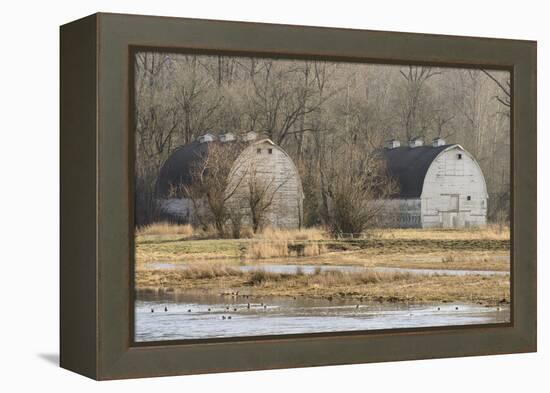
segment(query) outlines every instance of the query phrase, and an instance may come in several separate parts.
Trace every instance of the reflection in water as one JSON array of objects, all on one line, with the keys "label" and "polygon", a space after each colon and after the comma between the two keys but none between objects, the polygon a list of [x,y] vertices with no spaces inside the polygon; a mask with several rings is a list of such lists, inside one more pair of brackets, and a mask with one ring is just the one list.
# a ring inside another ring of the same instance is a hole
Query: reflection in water
[{"label": "reflection in water", "polygon": [[488,307],[468,304],[420,304],[361,302],[356,300],[338,299],[334,300],[284,297],[243,297],[221,296],[217,294],[183,292],[161,293],[138,292],[136,301],[135,328],[136,342],[224,337],[234,337],[362,330],[497,323],[508,322],[510,317],[509,306]]}]

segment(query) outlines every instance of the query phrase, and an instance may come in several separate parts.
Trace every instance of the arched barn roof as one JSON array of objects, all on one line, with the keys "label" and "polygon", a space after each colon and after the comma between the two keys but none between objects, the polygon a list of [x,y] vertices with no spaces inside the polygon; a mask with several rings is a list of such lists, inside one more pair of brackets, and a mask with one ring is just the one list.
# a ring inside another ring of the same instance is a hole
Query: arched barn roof
[{"label": "arched barn roof", "polygon": [[222,142],[218,140],[202,142],[200,140],[196,140],[189,144],[178,147],[169,157],[162,166],[157,180],[156,189],[159,197],[168,197],[173,185],[189,185],[192,180],[192,175],[193,169],[201,165],[201,164],[207,156],[209,148],[214,145],[234,149],[239,153],[249,145],[267,142],[274,145],[269,139],[252,139],[243,141],[237,140]]},{"label": "arched barn roof", "polygon": [[[221,144],[221,142],[200,142],[197,140],[191,143],[179,147],[170,155],[161,168],[157,182],[157,193],[162,197],[167,197],[173,185],[187,185],[191,183],[193,169],[200,165],[207,155],[209,147],[212,143]],[[224,142],[228,144],[234,145],[234,142]]]},{"label": "arched barn roof", "polygon": [[441,152],[451,147],[460,146],[455,144],[448,144],[435,147],[429,145],[414,147],[405,146],[383,149],[383,155],[386,161],[388,171],[393,178],[398,182],[399,188],[399,193],[395,197],[404,198],[420,198],[422,192],[424,180],[427,172],[431,164]]}]

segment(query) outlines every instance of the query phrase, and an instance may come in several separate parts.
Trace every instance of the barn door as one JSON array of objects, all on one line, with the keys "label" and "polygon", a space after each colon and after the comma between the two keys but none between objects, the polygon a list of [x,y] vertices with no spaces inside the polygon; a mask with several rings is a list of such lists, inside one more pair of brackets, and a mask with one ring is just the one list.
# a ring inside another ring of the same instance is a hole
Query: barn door
[{"label": "barn door", "polygon": [[459,211],[459,196],[457,195],[451,195],[450,198],[450,206],[449,210],[453,210],[457,212]]},{"label": "barn door", "polygon": [[442,227],[444,228],[448,228],[452,227],[452,214],[449,212],[443,212],[441,213],[442,217]]}]

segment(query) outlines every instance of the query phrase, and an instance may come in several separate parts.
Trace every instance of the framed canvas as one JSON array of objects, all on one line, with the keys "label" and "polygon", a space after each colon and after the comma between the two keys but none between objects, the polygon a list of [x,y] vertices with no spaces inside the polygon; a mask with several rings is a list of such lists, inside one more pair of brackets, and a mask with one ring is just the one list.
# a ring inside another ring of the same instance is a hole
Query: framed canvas
[{"label": "framed canvas", "polygon": [[536,351],[536,42],[526,41],[97,13],[61,27],[61,335],[60,366],[97,380],[527,352]]}]

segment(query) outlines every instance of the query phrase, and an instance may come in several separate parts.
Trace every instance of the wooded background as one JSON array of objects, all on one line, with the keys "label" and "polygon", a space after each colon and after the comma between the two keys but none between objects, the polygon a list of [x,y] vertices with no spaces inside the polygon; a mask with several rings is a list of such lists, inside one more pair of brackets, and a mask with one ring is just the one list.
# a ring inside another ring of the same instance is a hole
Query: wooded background
[{"label": "wooded background", "polygon": [[510,211],[510,73],[505,71],[318,61],[140,52],[135,57],[136,225],[142,225],[159,219],[155,206],[155,183],[161,166],[174,149],[208,132],[215,134],[230,132],[237,134],[253,131],[264,135],[283,147],[293,159],[300,173],[304,190],[304,222],[307,226],[320,224],[319,209],[322,197],[323,173],[337,173],[339,168],[348,168],[351,158],[363,155],[367,157],[391,138],[399,139],[403,145],[411,137],[421,136],[427,144],[436,136],[441,136],[449,143],[457,143],[473,154],[481,166],[488,188],[488,219],[493,222],[508,223]]}]

